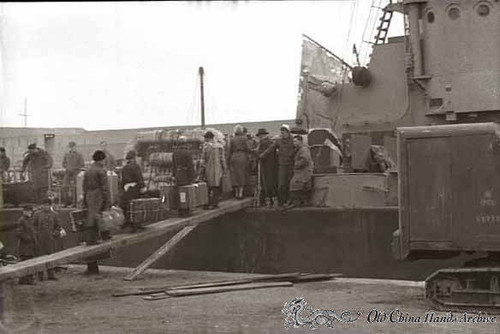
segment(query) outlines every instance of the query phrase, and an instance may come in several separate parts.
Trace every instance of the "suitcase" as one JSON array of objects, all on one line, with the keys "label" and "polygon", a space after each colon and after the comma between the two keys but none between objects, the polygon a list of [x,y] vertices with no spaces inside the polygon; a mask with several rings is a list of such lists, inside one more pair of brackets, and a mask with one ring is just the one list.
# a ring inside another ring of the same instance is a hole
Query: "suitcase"
[{"label": "suitcase", "polygon": [[167,204],[168,203],[161,202],[160,200],[159,207],[158,220],[164,220],[169,218],[170,214],[170,210],[171,210]]},{"label": "suitcase", "polygon": [[84,230],[87,219],[87,209],[82,209],[78,210],[75,210],[70,212],[70,218],[71,222],[72,232],[80,232]]},{"label": "suitcase", "polygon": [[167,207],[165,208],[170,209],[174,210],[178,208],[177,200],[177,193],[174,185],[163,185],[165,186],[160,186],[160,200],[161,198],[162,207]]},{"label": "suitcase", "polygon": [[206,182],[200,182],[195,184],[196,193],[195,206],[196,207],[203,206],[208,204],[208,187]]},{"label": "suitcase", "polygon": [[196,205],[196,198],[197,198],[196,194],[197,190],[195,184],[191,185],[180,186],[179,189],[179,204],[178,208],[181,209],[185,210],[189,210],[195,207]]},{"label": "suitcase", "polygon": [[233,191],[231,181],[230,174],[231,173],[227,172],[226,173],[222,178],[222,192],[225,193],[230,193]]},{"label": "suitcase", "polygon": [[134,224],[144,224],[142,223],[157,221],[159,218],[159,211],[161,202],[160,198],[141,198],[132,200],[129,205],[129,209],[128,213],[130,222]]}]

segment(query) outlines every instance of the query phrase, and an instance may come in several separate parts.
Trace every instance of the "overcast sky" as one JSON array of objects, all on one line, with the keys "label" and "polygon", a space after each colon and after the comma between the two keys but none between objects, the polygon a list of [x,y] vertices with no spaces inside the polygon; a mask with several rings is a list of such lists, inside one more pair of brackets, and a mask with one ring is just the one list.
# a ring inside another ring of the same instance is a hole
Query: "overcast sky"
[{"label": "overcast sky", "polygon": [[[23,126],[22,111],[27,97],[28,127],[82,127],[86,129],[110,129],[195,124],[200,122],[198,66],[205,68],[207,123],[221,123],[295,118],[296,110],[302,34],[307,34],[352,64],[352,44],[356,43],[363,56],[369,53],[370,44],[361,43],[365,31],[365,39],[373,42],[372,30],[376,12],[370,13],[370,5],[387,2],[382,0],[300,1],[177,2],[69,3],[0,3],[2,63],[0,113],[0,126]],[[398,34],[402,27],[396,27],[391,34]]]}]

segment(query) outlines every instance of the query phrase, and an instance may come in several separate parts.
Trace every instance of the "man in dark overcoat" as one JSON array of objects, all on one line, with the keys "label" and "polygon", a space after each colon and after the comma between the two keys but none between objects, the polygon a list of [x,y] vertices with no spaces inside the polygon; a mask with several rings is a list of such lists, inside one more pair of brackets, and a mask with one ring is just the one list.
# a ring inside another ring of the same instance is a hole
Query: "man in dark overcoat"
[{"label": "man in dark overcoat", "polygon": [[[187,185],[193,184],[195,177],[194,163],[192,155],[189,150],[187,143],[187,138],[184,136],[180,136],[178,140],[179,143],[176,149],[173,153],[173,161],[172,170],[175,181],[176,187],[176,198],[179,202],[179,187]],[[179,215],[184,216],[189,213],[189,209],[184,209],[180,208],[180,203],[176,203],[178,204]]]},{"label": "man in dark overcoat", "polygon": [[[23,209],[22,216],[19,218],[17,230],[16,229],[18,240],[18,254],[21,261],[24,261],[35,257],[36,245],[36,237],[34,228],[33,223],[33,208],[27,204]],[[25,284],[30,285],[34,284],[34,279],[33,275],[27,275],[19,278],[19,284]]]},{"label": "man in dark overcoat", "polygon": [[30,144],[28,147],[28,151],[25,155],[22,166],[22,172],[28,171],[30,179],[33,185],[37,204],[41,204],[47,197],[47,192],[49,187],[50,177],[50,169],[52,168],[53,162],[52,157],[44,150],[36,146],[36,144]]},{"label": "man in dark overcoat", "polygon": [[[61,236],[60,235],[61,227],[57,213],[54,210],[51,204],[51,200],[47,198],[43,202],[42,206],[38,207],[33,216],[33,223],[36,239],[36,255],[39,256],[48,255],[55,252],[55,239]],[[49,280],[56,280],[55,275],[55,268],[47,269],[47,275]],[[44,272],[38,272],[39,280],[43,280],[44,276]]]},{"label": "man in dark overcoat", "polygon": [[[277,195],[278,191],[278,162],[276,152],[271,152],[259,161],[260,167],[260,179],[261,187],[260,204],[265,205],[267,200],[267,205],[271,208],[274,204],[274,199]],[[259,156],[265,152],[273,143],[273,142],[266,129],[258,129],[257,135],[259,142],[257,150]]]},{"label": "man in dark overcoat", "polygon": [[[104,151],[96,150],[92,157],[94,161],[88,170],[86,170],[83,179],[84,204],[87,209],[87,219],[85,229],[85,240],[88,246],[97,244],[99,236],[99,232],[98,223],[99,215],[109,207],[108,186],[106,171],[104,167],[104,160],[106,157]],[[89,261],[87,264],[87,269],[86,274],[95,274],[99,273],[97,261]],[[109,238],[109,235],[102,235],[103,239]]]}]

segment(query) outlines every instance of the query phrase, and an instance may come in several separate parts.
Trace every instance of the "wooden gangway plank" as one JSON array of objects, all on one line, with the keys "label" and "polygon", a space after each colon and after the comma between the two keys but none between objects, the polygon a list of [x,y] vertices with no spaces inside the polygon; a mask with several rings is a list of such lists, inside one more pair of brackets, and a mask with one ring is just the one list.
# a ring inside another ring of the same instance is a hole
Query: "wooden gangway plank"
[{"label": "wooden gangway plank", "polygon": [[171,231],[177,230],[190,225],[194,225],[207,222],[211,220],[222,216],[228,213],[235,212],[252,206],[253,202],[253,198],[249,198],[242,200],[237,200],[233,199],[221,202],[219,208],[207,211],[197,210],[193,216],[182,218],[179,217],[171,218],[148,225],[145,230],[138,233],[128,234],[120,234],[116,235],[110,240],[97,245],[88,246],[82,245],[74,247],[48,255],[38,257],[0,268],[0,282],[9,279],[16,278],[42,271],[62,265],[106,253],[115,249],[124,247],[166,234]]}]

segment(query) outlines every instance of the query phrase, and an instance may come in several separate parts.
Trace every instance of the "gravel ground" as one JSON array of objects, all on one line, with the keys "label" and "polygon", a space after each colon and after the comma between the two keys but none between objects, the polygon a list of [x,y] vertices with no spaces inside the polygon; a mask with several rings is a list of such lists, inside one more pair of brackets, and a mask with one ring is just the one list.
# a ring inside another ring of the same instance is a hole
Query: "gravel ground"
[{"label": "gravel ground", "polygon": [[[312,331],[307,327],[284,329],[285,317],[282,313],[283,305],[296,297],[302,297],[313,309],[361,312],[359,318],[352,323],[334,322],[334,328],[326,328],[323,324],[314,333],[470,333],[500,333],[500,316],[493,322],[461,322],[464,312],[452,312],[458,322],[434,323],[425,322],[426,313],[434,312],[434,316],[449,316],[447,312],[433,310],[423,298],[423,283],[417,282],[342,278],[330,281],[296,284],[292,287],[266,289],[164,299],[155,301],[147,301],[140,296],[112,297],[113,293],[142,287],[146,287],[248,277],[248,274],[163,270],[150,270],[137,281],[129,282],[121,280],[130,270],[121,268],[103,267],[99,276],[83,276],[83,266],[70,265],[66,271],[58,274],[59,280],[39,282],[34,286],[21,286],[11,282],[5,284],[5,327],[0,329],[0,333],[169,333],[308,333]],[[379,312],[379,321],[375,321],[375,311]],[[395,309],[401,311],[401,317],[397,317]],[[310,314],[305,310],[301,319]],[[383,321],[383,311],[388,317]],[[393,310],[393,317],[391,322],[390,315]]]}]

